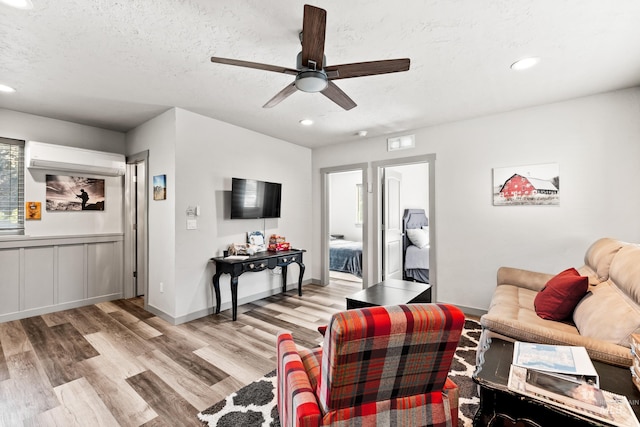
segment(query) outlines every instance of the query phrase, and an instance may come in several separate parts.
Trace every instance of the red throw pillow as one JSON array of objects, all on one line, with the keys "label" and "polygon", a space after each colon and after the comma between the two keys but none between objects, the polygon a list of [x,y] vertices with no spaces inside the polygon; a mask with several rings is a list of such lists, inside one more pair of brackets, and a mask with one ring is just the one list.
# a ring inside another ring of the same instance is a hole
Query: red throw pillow
[{"label": "red throw pillow", "polygon": [[575,268],[569,268],[550,279],[545,286],[536,296],[534,302],[535,310],[539,317],[549,320],[560,321],[570,317],[579,301],[583,298],[588,289],[588,277],[580,275]]}]

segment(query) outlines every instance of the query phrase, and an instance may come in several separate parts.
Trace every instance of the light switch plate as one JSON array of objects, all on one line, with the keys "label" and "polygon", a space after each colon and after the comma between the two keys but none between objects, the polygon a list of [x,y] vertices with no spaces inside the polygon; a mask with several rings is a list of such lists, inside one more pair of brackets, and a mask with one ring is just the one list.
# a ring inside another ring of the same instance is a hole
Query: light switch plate
[{"label": "light switch plate", "polygon": [[188,230],[192,230],[197,229],[197,220],[193,219],[188,219],[187,222],[187,228]]}]

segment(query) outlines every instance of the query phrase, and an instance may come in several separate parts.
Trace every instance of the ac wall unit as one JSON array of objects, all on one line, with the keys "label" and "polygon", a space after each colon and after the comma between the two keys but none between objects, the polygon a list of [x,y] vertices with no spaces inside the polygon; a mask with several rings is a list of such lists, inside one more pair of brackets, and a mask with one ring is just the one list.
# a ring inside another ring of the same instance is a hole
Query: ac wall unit
[{"label": "ac wall unit", "polygon": [[110,176],[121,176],[125,174],[125,156],[121,154],[111,153],[32,141],[27,141],[25,147],[25,163],[28,168],[56,171],[76,172]]}]

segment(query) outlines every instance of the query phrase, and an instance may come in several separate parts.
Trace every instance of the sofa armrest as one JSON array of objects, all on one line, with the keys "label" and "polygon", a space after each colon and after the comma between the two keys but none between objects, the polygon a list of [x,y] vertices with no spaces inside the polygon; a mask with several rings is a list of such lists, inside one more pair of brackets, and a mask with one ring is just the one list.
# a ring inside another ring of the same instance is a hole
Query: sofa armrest
[{"label": "sofa armrest", "polygon": [[290,333],[285,331],[277,333],[277,400],[281,426],[286,427],[306,427],[317,426],[321,424],[322,417],[315,392],[312,388],[298,351]]},{"label": "sofa armrest", "polygon": [[507,267],[499,267],[497,274],[497,285],[501,285],[505,284],[517,286],[523,288],[529,289],[533,291],[540,291],[554,275]]}]

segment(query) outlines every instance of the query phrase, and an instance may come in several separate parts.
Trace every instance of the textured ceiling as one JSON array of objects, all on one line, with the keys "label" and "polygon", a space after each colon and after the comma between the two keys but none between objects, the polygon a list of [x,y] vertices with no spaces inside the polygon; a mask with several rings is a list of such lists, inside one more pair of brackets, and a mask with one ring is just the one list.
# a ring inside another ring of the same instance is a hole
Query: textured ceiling
[{"label": "textured ceiling", "polygon": [[[327,9],[326,53],[328,65],[408,57],[412,68],[407,72],[335,81],[359,106],[346,112],[322,95],[297,92],[270,110],[261,106],[294,79],[289,75],[210,63],[213,55],[295,68],[304,1],[225,0],[32,0],[35,8],[26,12],[0,4],[0,82],[18,89],[15,94],[0,93],[0,107],[121,131],[129,130],[171,107],[179,107],[297,144],[312,147],[357,139],[356,132],[367,129],[369,137],[401,133],[411,129],[640,85],[640,3],[636,0],[505,0],[317,1],[311,4]],[[526,56],[540,56],[540,65],[523,73],[508,68],[513,61]],[[302,128],[299,119],[313,118],[315,125]]]}]

